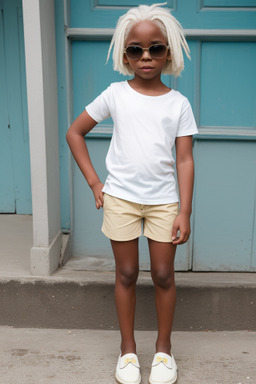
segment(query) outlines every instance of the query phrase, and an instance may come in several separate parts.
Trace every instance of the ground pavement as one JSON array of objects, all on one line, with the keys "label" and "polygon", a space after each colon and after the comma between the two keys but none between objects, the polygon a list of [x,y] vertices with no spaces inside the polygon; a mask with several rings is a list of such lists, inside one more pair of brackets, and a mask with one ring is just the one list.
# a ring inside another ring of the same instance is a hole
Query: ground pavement
[{"label": "ground pavement", "polygon": [[[115,383],[114,371],[119,351],[119,331],[95,330],[48,329],[0,327],[0,384],[110,384]],[[178,384],[256,384],[256,366],[255,362],[256,350],[256,332],[243,331],[223,332],[204,331],[200,332],[181,332],[173,332],[173,352],[179,368]],[[142,384],[148,383],[149,372],[154,352],[154,345],[156,333],[152,331],[136,331],[137,349],[142,371]]]}]

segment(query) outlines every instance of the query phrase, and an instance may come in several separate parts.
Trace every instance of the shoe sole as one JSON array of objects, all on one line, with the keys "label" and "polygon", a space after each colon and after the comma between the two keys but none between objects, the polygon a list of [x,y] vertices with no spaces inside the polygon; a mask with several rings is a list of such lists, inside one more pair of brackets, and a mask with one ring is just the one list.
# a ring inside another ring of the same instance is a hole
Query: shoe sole
[{"label": "shoe sole", "polygon": [[140,384],[141,382],[141,376],[139,380],[140,381],[134,382],[120,381],[117,376],[115,376],[116,382],[119,384]]},{"label": "shoe sole", "polygon": [[151,381],[149,377],[149,384],[174,384],[176,383],[178,378],[176,373],[176,377],[171,381],[162,383],[161,382]]}]

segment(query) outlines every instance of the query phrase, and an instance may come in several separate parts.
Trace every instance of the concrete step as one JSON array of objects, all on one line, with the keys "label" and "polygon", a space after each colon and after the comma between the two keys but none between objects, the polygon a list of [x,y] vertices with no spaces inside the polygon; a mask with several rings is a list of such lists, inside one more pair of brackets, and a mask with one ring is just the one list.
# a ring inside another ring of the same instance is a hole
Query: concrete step
[{"label": "concrete step", "polygon": [[[118,330],[114,300],[114,272],[74,271],[62,268],[54,276],[45,278],[29,277],[20,278],[14,277],[0,277],[0,325],[29,328],[104,329]],[[256,331],[256,275],[252,273],[176,273],[177,301],[175,320],[173,328],[176,331],[192,331],[211,330],[222,331],[245,330]],[[141,272],[138,282],[137,289],[136,330],[156,330],[157,325],[154,302],[154,289],[149,272]]]}]

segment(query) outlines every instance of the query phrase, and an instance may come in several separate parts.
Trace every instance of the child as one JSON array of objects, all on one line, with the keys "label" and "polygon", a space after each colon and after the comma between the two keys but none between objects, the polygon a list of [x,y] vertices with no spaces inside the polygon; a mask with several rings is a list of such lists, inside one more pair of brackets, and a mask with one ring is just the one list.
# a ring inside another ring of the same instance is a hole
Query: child
[{"label": "child", "polygon": [[[182,48],[189,57],[189,50],[180,25],[167,9],[161,8],[156,4],[151,6],[144,5],[131,9],[119,19],[110,47],[108,57],[113,46],[114,69],[125,75],[133,75],[132,80],[113,83],[93,101],[71,126],[67,134],[67,140],[76,161],[93,192],[97,209],[103,206],[104,214],[102,230],[105,235],[110,238],[116,265],[115,297],[121,335],[121,350],[116,369],[116,378],[119,383],[139,384],[141,380],[140,367],[136,353],[136,345],[134,337],[135,291],[139,269],[138,256],[138,239],[141,234],[141,225],[143,221],[143,233],[148,239],[151,264],[151,273],[155,288],[155,301],[158,323],[158,335],[156,343],[156,353],[153,360],[149,381],[151,384],[160,383],[171,384],[177,381],[177,367],[171,351],[171,333],[175,307],[176,295],[174,277],[174,261],[176,246],[187,241],[190,233],[190,220],[192,200],[194,169],[192,151],[192,135],[198,133],[190,105],[187,99],[178,92],[167,87],[161,80],[161,73],[179,75],[184,66]],[[106,160],[108,176],[103,185],[96,173],[90,160],[84,137],[96,124],[111,115],[114,125],[113,135]],[[175,142],[176,148],[176,162],[180,199],[180,211],[174,176],[174,161],[171,150]]]}]

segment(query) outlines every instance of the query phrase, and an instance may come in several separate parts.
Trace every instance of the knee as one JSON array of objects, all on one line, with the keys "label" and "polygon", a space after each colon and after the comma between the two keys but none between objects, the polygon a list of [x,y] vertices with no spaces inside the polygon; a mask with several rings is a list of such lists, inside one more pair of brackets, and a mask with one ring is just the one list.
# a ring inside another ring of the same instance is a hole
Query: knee
[{"label": "knee", "polygon": [[137,281],[139,269],[137,268],[129,267],[131,268],[127,268],[120,270],[119,269],[118,277],[119,275],[119,280],[122,285],[126,287],[129,287],[135,285]]},{"label": "knee", "polygon": [[168,271],[159,269],[157,271],[153,271],[151,272],[153,283],[154,281],[154,285],[159,287],[163,289],[170,289],[174,284],[174,274],[172,271]]}]

